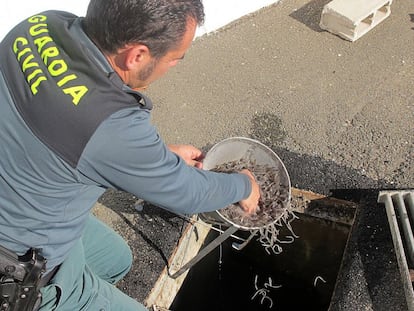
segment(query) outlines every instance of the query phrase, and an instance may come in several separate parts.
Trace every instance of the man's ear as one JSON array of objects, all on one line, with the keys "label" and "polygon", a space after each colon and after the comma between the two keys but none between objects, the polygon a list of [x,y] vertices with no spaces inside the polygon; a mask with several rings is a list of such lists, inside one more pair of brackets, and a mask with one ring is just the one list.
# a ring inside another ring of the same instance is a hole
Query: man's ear
[{"label": "man's ear", "polygon": [[140,67],[146,64],[151,59],[151,55],[149,49],[146,45],[139,44],[131,46],[129,49],[126,50],[125,61],[125,65],[126,65],[128,69],[133,69],[137,67],[137,66]]}]

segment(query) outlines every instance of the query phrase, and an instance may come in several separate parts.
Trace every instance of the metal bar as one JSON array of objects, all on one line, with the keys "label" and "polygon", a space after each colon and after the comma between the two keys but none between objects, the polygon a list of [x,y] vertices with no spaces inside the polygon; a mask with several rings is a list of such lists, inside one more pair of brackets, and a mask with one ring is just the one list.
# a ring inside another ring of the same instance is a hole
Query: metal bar
[{"label": "metal bar", "polygon": [[408,209],[409,215],[411,218],[412,223],[414,224],[414,194],[413,192],[409,192],[411,193],[406,194],[405,198],[404,198],[408,205]]},{"label": "metal bar", "polygon": [[378,202],[384,204],[386,211],[391,233],[395,251],[400,272],[405,294],[408,308],[409,311],[414,311],[414,292],[413,287],[410,276],[409,271],[407,260],[405,253],[401,234],[399,228],[397,220],[396,210],[393,202],[391,196],[402,192],[405,197],[408,193],[411,200],[409,203],[410,212],[413,207],[412,197],[413,199],[414,189],[410,192],[406,191],[380,191],[378,198]]},{"label": "metal bar", "polygon": [[[210,229],[220,233],[220,234],[224,233],[224,230],[219,229],[215,227],[214,226],[213,224],[209,224],[201,220],[199,220],[199,218],[194,219],[184,215],[185,214],[175,214],[178,216],[192,224],[196,223],[209,228]],[[242,242],[244,242],[247,240],[245,239],[235,235],[231,235],[231,237],[238,240]]]},{"label": "metal bar", "polygon": [[414,238],[413,233],[411,227],[410,221],[404,201],[403,196],[404,195],[400,192],[395,194],[392,197],[396,204],[400,219],[401,225],[405,240],[407,249],[408,257],[410,261],[411,264],[414,264]]},{"label": "metal bar", "polygon": [[243,249],[253,238],[259,230],[253,230],[250,235],[243,243],[239,243],[233,242],[232,245],[233,248],[239,251]]},{"label": "metal bar", "polygon": [[216,239],[211,242],[205,247],[194,257],[190,260],[177,271],[171,275],[170,271],[169,270],[170,277],[174,279],[178,277],[197,263],[215,248],[223,242],[234,233],[239,229],[235,226],[231,226],[222,234],[217,237]]}]

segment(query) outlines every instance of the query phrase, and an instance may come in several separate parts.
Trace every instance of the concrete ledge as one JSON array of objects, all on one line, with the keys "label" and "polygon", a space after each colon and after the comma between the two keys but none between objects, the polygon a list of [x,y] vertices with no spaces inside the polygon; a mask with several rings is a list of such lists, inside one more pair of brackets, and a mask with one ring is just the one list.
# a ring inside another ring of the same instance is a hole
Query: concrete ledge
[{"label": "concrete ledge", "polygon": [[168,310],[185,279],[188,271],[184,273],[176,279],[170,277],[169,269],[175,272],[197,254],[205,240],[210,230],[210,225],[200,223],[196,221],[197,216],[193,216],[193,223],[188,224],[182,236],[169,261],[168,266],[164,268],[155,285],[146,299],[144,304],[148,307],[153,307],[154,311]]},{"label": "concrete ledge", "polygon": [[355,41],[373,28],[390,15],[391,12],[390,7],[393,0],[370,0],[366,1],[356,0],[333,0],[324,6],[321,17],[320,26],[323,29],[333,33],[349,41]]}]

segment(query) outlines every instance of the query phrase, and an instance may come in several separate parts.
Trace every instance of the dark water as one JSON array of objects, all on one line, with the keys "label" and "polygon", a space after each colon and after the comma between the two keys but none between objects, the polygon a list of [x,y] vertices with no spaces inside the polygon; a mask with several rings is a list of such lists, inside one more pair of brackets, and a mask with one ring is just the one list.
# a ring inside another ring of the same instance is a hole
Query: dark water
[{"label": "dark water", "polygon": [[[170,308],[174,311],[221,311],[246,310],[250,311],[263,310],[327,310],[329,306],[350,228],[349,226],[300,214],[300,220],[295,220],[292,224],[294,231],[300,237],[291,244],[283,244],[283,252],[278,255],[269,255],[259,243],[254,239],[240,252],[232,248],[231,244],[234,240],[230,238],[204,258],[191,269],[182,287]],[[206,244],[216,237],[217,233],[213,232],[209,234]],[[288,234],[288,230],[282,230],[281,236]],[[318,276],[322,277],[326,283],[319,279],[314,283]],[[238,235],[247,233],[242,231]]]}]

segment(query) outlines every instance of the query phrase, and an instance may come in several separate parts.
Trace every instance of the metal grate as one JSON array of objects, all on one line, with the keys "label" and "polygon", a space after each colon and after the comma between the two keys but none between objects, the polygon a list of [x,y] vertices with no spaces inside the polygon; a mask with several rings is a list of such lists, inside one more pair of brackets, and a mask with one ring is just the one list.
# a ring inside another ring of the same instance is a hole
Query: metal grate
[{"label": "metal grate", "polygon": [[393,241],[397,259],[404,287],[407,303],[409,310],[414,310],[414,294],[412,282],[410,275],[410,270],[414,270],[414,237],[413,233],[414,227],[414,190],[407,190],[403,191],[380,191],[377,202],[385,204],[386,211],[389,224],[391,231]]}]

